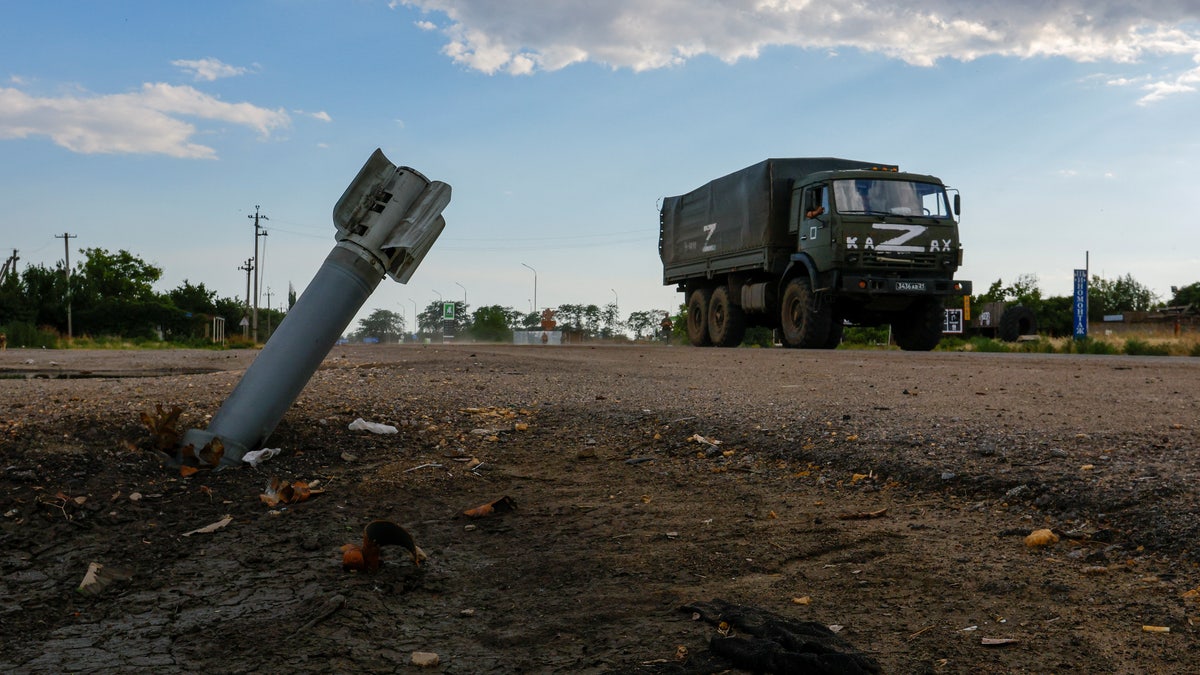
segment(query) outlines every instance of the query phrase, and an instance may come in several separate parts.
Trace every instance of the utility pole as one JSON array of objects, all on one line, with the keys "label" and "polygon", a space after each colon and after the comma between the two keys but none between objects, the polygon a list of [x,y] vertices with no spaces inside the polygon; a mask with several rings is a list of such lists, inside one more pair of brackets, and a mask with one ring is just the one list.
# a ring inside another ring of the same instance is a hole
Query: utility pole
[{"label": "utility pole", "polygon": [[0,272],[0,283],[2,283],[10,270],[15,277],[16,273],[16,264],[19,259],[18,254],[18,250],[14,248],[12,255],[5,263],[3,268]]},{"label": "utility pole", "polygon": [[247,277],[246,315],[242,319],[243,337],[247,337],[249,325],[249,318],[251,303],[251,273],[254,269],[254,261],[252,257],[246,261],[243,265],[237,269],[246,271]]},{"label": "utility pole", "polygon": [[[254,250],[253,265],[255,270],[259,269],[259,252],[258,241],[260,236],[267,236],[266,230],[260,232],[260,220],[270,220],[267,216],[259,213],[260,205],[255,205],[255,214],[247,216],[254,220],[255,237],[254,238]],[[251,318],[252,326],[252,339],[256,344],[258,341],[258,306],[259,284],[259,273],[256,271],[254,275],[253,313]]]},{"label": "utility pole", "polygon": [[63,235],[53,235],[57,238],[63,238],[65,251],[64,272],[66,280],[66,299],[68,338],[69,343],[73,338],[72,314],[71,301],[71,289],[70,285],[71,277],[69,257],[69,239],[78,237],[65,232]]},{"label": "utility pole", "polygon": [[266,338],[269,341],[271,333],[271,300],[272,292],[269,286],[268,286],[265,294],[267,299]]}]

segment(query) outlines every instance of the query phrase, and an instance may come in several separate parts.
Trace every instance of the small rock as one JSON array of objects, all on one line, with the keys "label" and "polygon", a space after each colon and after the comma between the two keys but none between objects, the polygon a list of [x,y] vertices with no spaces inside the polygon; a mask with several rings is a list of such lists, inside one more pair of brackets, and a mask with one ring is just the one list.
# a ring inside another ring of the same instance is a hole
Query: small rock
[{"label": "small rock", "polygon": [[944,481],[953,480],[956,476],[955,472],[946,471],[941,474],[941,479]]},{"label": "small rock", "polygon": [[418,667],[427,668],[437,667],[441,663],[438,654],[430,652],[413,652],[411,656],[411,664]]}]

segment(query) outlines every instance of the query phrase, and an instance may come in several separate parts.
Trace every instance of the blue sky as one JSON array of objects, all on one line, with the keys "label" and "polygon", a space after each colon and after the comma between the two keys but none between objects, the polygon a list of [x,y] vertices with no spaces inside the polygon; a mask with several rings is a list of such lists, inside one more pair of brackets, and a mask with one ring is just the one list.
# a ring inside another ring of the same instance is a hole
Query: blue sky
[{"label": "blue sky", "polygon": [[373,149],[454,187],[445,232],[407,286],[385,280],[365,307],[411,313],[438,297],[529,310],[536,268],[539,306],[619,302],[620,312],[677,307],[682,297],[661,283],[656,201],[768,157],[828,155],[899,164],[904,169],[937,175],[962,192],[965,263],[959,274],[982,290],[993,281],[1033,273],[1047,295],[1069,295],[1072,272],[1090,251],[1091,272],[1111,279],[1128,273],[1166,299],[1172,286],[1200,281],[1200,210],[1194,206],[1200,158],[1200,6],[1188,1],[1013,3],[955,0],[853,2],[652,0],[486,2],[481,0],[300,0],[289,2],[45,2],[0,3],[0,258],[18,249],[21,263],[52,266],[64,256],[62,234],[70,232],[73,264],[80,248],[126,249],[163,268],[162,292],[188,279],[228,296],[245,296],[246,276],[236,268],[252,255],[254,205],[267,215],[262,287],[278,307],[291,283],[301,292],[333,245],[332,206]]}]

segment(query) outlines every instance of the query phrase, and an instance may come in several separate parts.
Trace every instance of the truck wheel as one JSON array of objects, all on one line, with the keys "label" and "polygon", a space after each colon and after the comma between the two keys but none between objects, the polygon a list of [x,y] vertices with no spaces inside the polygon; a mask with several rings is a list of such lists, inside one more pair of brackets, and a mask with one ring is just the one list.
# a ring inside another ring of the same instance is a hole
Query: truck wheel
[{"label": "truck wheel", "polygon": [[793,348],[824,348],[829,337],[832,323],[832,310],[831,303],[825,301],[812,291],[809,281],[803,278],[790,280],[785,290],[781,305],[781,331],[784,345]]},{"label": "truck wheel", "polygon": [[943,303],[940,297],[918,299],[906,313],[892,323],[893,336],[898,346],[904,351],[930,351],[938,345],[943,334],[945,312]]},{"label": "truck wheel", "polygon": [[1030,308],[1022,305],[1017,305],[1005,309],[1001,316],[997,334],[1000,339],[1007,342],[1016,342],[1021,335],[1032,335],[1037,333],[1037,323],[1035,315]]},{"label": "truck wheel", "polygon": [[690,292],[687,309],[687,331],[689,342],[694,346],[701,347],[711,345],[711,340],[708,331],[708,311],[711,294],[711,290],[707,288],[698,288]]},{"label": "truck wheel", "polygon": [[745,316],[741,307],[733,303],[727,286],[720,286],[713,291],[710,299],[707,324],[708,334],[713,344],[719,347],[736,347],[742,342],[746,331]]}]

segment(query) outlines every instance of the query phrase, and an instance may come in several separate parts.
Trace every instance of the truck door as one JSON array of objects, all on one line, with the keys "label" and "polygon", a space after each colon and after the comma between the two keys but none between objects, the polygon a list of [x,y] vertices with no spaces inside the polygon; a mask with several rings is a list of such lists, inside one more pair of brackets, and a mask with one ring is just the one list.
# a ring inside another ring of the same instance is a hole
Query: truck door
[{"label": "truck door", "polygon": [[799,250],[808,254],[817,264],[818,269],[828,269],[831,255],[831,221],[832,215],[829,200],[829,189],[825,183],[803,187],[799,202],[800,208],[797,214],[799,225]]}]

